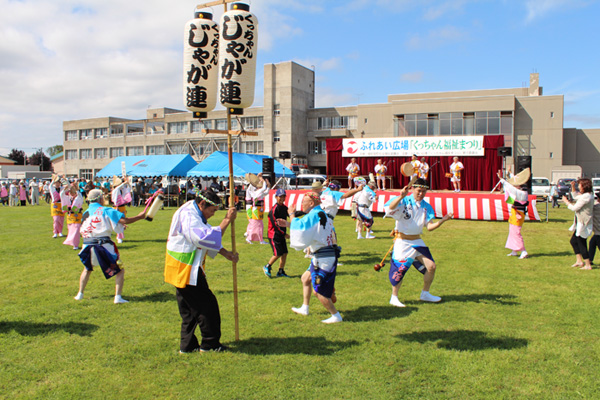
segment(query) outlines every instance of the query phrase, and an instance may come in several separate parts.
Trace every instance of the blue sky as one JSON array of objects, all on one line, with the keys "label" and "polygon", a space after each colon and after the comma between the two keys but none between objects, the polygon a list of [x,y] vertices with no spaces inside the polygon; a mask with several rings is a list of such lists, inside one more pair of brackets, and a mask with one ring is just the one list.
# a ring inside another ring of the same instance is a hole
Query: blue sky
[{"label": "blue sky", "polygon": [[[262,64],[293,60],[316,71],[316,105],[320,107],[385,102],[388,94],[518,87],[528,86],[530,72],[538,72],[546,95],[565,95],[565,127],[600,128],[600,62],[597,28],[600,2],[595,0],[348,0],[252,0],[249,5],[259,20],[256,106],[262,105]],[[15,147],[30,153],[36,148],[62,144],[62,120],[109,116],[144,119],[146,107],[169,107],[182,109],[182,40],[184,23],[193,16],[195,6],[202,3],[186,0],[171,2],[160,0],[105,0],[101,2],[65,0],[41,1],[0,0],[0,119],[0,155]],[[222,5],[213,8],[216,20],[222,14]]]}]

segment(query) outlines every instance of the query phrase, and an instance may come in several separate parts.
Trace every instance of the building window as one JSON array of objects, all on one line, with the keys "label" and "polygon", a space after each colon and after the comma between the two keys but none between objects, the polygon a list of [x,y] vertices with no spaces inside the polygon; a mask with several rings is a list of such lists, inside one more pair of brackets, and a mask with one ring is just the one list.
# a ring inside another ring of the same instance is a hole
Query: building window
[{"label": "building window", "polygon": [[65,160],[72,160],[77,159],[77,150],[66,150],[65,153]]},{"label": "building window", "polygon": [[554,112],[550,112],[550,118],[554,118]]},{"label": "building window", "polygon": [[93,139],[93,130],[91,129],[84,129],[80,130],[80,136],[81,140],[86,140]]},{"label": "building window", "polygon": [[317,123],[317,130],[342,129],[356,129],[357,125],[357,116],[337,116],[335,117],[319,117]]},{"label": "building window", "polygon": [[242,117],[241,120],[243,126],[245,130],[255,129],[262,128],[264,127],[263,118],[262,116],[258,117]]},{"label": "building window", "polygon": [[248,141],[242,143],[242,151],[243,153],[254,154],[258,154],[263,153],[263,141]]},{"label": "building window", "polygon": [[280,105],[278,104],[274,104],[273,107],[273,115],[275,116],[279,116],[280,114]]},{"label": "building window", "polygon": [[92,149],[80,149],[80,156],[79,158],[83,160],[86,159],[91,159],[92,157]]},{"label": "building window", "polygon": [[68,130],[70,131],[65,131],[65,140],[68,141],[76,141],[79,139],[78,134],[79,133],[75,130]]},{"label": "building window", "polygon": [[102,159],[107,158],[108,155],[107,148],[96,148],[94,151],[94,158],[97,159]]},{"label": "building window", "polygon": [[113,137],[122,137],[123,135],[123,125],[121,124],[115,124],[110,126],[110,136]]},{"label": "building window", "polygon": [[188,122],[174,122],[168,124],[169,128],[169,134],[185,134],[189,133],[189,126]]},{"label": "building window", "polygon": [[97,128],[95,129],[94,130],[96,139],[107,138],[108,136],[108,129],[106,128]]},{"label": "building window", "polygon": [[324,141],[309,141],[308,144],[308,154],[326,154],[326,142]]},{"label": "building window", "polygon": [[188,151],[187,146],[185,142],[181,143],[169,143],[170,154],[188,154]]},{"label": "building window", "polygon": [[203,155],[205,153],[207,145],[207,142],[202,142],[204,141],[200,142],[196,142],[192,143],[191,144],[196,155],[199,156]]},{"label": "building window", "polygon": [[274,131],[273,134],[273,142],[279,142],[280,140],[280,132],[278,131]]},{"label": "building window", "polygon": [[118,147],[116,148],[110,148],[110,158],[114,158],[123,156],[124,152],[122,147]]},{"label": "building window", "polygon": [[144,155],[143,148],[143,146],[132,146],[126,148],[126,152],[127,156],[139,156]]},{"label": "building window", "polygon": [[144,133],[144,124],[142,123],[133,123],[127,125],[127,131],[126,135],[128,136],[132,136],[143,135]]},{"label": "building window", "polygon": [[153,146],[147,146],[146,149],[146,155],[164,155],[165,153],[165,147],[162,145],[157,145]]},{"label": "building window", "polygon": [[227,130],[227,120],[225,119],[218,119],[215,121],[216,125],[216,129],[219,130]]},{"label": "building window", "polygon": [[511,135],[513,130],[513,115],[512,111],[485,111],[483,112],[459,112],[432,114],[414,114],[396,115],[394,130],[394,136],[435,136],[440,135],[444,136],[453,135],[495,135],[500,134]]},{"label": "building window", "polygon": [[153,135],[154,134],[164,134],[164,122],[160,121],[161,122],[148,122],[147,125],[147,134]]},{"label": "building window", "polygon": [[84,179],[89,180],[93,179],[92,169],[80,169],[79,172],[79,177]]},{"label": "building window", "polygon": [[212,120],[203,120],[199,121],[192,121],[191,130],[194,133],[201,133],[203,129],[212,129]]}]

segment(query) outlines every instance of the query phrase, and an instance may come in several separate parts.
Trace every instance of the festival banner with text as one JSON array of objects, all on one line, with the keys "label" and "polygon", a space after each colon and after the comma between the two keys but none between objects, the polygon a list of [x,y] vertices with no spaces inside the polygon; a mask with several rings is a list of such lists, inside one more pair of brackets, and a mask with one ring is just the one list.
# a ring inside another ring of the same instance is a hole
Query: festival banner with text
[{"label": "festival banner with text", "polygon": [[402,157],[409,157],[416,153],[418,157],[425,156],[484,156],[484,150],[483,144],[484,140],[483,136],[429,136],[425,137],[397,137],[391,138],[347,139],[343,139],[343,157],[379,157],[383,156]]}]

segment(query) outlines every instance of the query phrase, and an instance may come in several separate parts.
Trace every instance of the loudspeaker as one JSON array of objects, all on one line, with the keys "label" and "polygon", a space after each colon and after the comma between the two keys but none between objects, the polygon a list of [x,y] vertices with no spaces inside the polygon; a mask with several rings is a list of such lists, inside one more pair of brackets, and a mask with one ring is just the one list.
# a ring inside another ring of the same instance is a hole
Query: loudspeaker
[{"label": "loudspeaker", "polygon": [[290,159],[291,157],[291,152],[289,151],[280,151],[279,154],[279,158],[282,159]]},{"label": "loudspeaker", "polygon": [[512,156],[512,147],[499,147],[497,150],[497,152],[498,156],[503,157],[508,157]]},{"label": "loudspeaker", "polygon": [[274,159],[272,158],[263,158],[262,161],[262,170],[263,178],[268,179],[272,185],[273,183],[274,185]]},{"label": "loudspeaker", "polygon": [[[516,163],[516,173],[518,173],[522,171],[528,167],[531,171],[532,163],[532,157],[530,156],[517,156]],[[532,180],[531,176],[533,175],[533,171],[527,183],[527,189],[529,194],[533,193],[532,192]]]}]

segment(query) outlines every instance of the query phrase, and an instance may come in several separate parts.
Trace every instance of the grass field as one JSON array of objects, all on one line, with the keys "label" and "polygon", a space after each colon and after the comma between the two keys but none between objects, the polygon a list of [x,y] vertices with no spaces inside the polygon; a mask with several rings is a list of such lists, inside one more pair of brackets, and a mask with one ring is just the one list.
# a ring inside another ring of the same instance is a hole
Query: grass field
[{"label": "grass field", "polygon": [[[597,374],[600,366],[599,270],[581,271],[569,267],[575,261],[569,243],[572,213],[563,207],[551,211],[549,223],[526,223],[522,232],[531,258],[522,261],[508,256],[504,246],[508,227],[506,222],[450,221],[436,231],[423,234],[439,266],[431,292],[444,298],[438,305],[418,302],[422,281],[421,273],[408,271],[399,297],[408,307],[401,309],[388,305],[391,290],[385,269],[378,273],[372,269],[390,247],[392,220],[376,218],[374,240],[356,240],[352,221],[342,212],[335,222],[343,253],[336,283],[338,303],[344,322],[328,326],[319,322],[329,315],[313,297],[310,316],[302,317],[289,310],[302,302],[299,276],[309,266],[302,253],[291,250],[286,270],[293,278],[266,279],[261,268],[271,255],[269,246],[247,245],[242,238],[247,223],[242,217],[237,220],[240,341],[234,342],[233,303],[231,265],[223,257],[207,261],[208,282],[221,304],[223,343],[231,346],[231,352],[178,355],[180,321],[173,287],[162,282],[165,241],[173,209],[162,210],[153,222],[141,221],[127,228],[125,243],[119,246],[126,270],[124,296],[130,304],[113,305],[114,280],[106,281],[99,270],[92,275],[83,301],[73,301],[82,267],[74,250],[51,237],[51,219],[48,205],[38,207],[0,208],[0,306],[0,398],[84,399],[89,398],[154,399],[394,399],[491,398],[564,399],[600,397]],[[220,211],[211,221],[216,224],[225,214]],[[230,247],[230,233],[226,234],[226,247]]]}]

